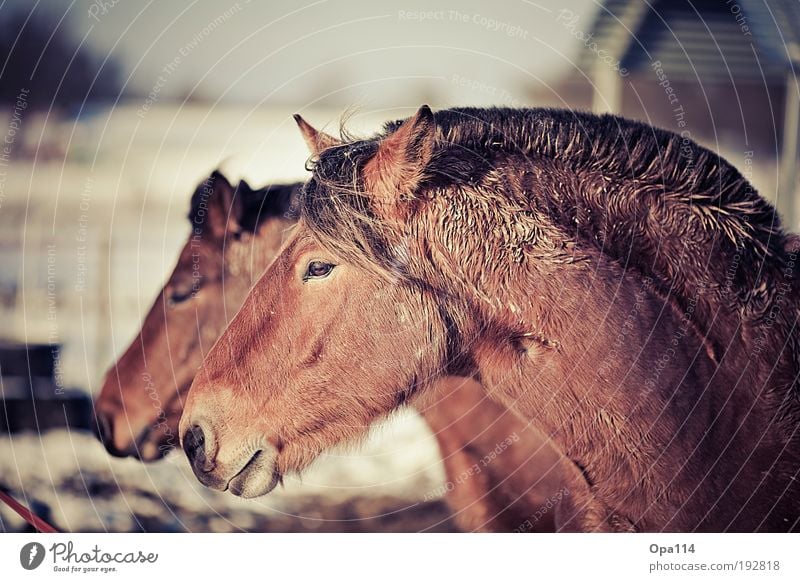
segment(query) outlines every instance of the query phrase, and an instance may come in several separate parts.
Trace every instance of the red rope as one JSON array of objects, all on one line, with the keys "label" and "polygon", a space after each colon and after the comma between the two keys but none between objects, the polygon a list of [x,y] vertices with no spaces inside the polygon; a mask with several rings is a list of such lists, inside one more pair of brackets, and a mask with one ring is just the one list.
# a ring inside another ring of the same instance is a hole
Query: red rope
[{"label": "red rope", "polygon": [[0,500],[10,507],[25,520],[25,521],[39,532],[44,533],[59,533],[58,530],[36,515],[9,495],[0,488]]}]

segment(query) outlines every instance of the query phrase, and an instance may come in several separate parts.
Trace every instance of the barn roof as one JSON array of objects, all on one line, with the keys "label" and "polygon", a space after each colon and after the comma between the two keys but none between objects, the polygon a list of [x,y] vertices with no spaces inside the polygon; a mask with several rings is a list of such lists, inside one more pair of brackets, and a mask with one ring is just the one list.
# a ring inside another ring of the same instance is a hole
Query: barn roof
[{"label": "barn roof", "polygon": [[[599,47],[611,52],[621,61],[621,66],[633,72],[644,71],[655,61],[660,61],[672,80],[705,81],[727,79],[738,81],[768,82],[783,81],[792,62],[800,62],[800,3],[789,0],[657,0],[607,0],[600,8],[590,30]],[[587,71],[597,64],[597,56],[589,50],[581,50],[579,66]]]}]

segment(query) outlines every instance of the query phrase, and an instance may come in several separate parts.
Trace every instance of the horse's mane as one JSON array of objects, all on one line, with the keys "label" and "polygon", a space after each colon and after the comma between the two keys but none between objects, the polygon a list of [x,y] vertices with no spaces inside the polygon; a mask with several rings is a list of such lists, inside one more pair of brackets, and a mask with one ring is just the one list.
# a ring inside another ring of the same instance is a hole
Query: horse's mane
[{"label": "horse's mane", "polygon": [[[655,289],[673,298],[681,306],[698,303],[698,325],[704,329],[722,301],[738,314],[747,311],[759,318],[770,302],[775,285],[767,284],[776,271],[766,267],[782,264],[786,240],[774,209],[733,166],[717,154],[671,132],[619,117],[550,109],[461,108],[435,112],[437,147],[424,172],[423,187],[435,191],[454,185],[481,193],[479,186],[505,154],[522,154],[559,174],[558,186],[529,192],[527,202],[558,229],[566,239],[594,249],[655,281]],[[313,164],[314,174],[300,203],[306,222],[323,243],[331,243],[346,256],[360,254],[384,267],[397,261],[381,243],[383,227],[371,213],[367,197],[360,190],[358,170],[375,154],[379,140],[397,129],[402,122],[390,122],[375,138],[352,142],[324,151]]]},{"label": "horse's mane", "polygon": [[270,217],[279,216],[290,216],[295,214],[302,184],[270,184],[254,190],[245,180],[240,180],[239,184],[234,188],[227,179],[219,170],[215,170],[211,175],[198,185],[190,200],[190,209],[187,217],[192,224],[199,225],[204,223],[202,215],[206,207],[212,202],[211,198],[216,195],[217,189],[221,182],[227,187],[235,190],[234,195],[242,205],[242,217],[239,225],[245,230],[255,232],[264,220]]}]

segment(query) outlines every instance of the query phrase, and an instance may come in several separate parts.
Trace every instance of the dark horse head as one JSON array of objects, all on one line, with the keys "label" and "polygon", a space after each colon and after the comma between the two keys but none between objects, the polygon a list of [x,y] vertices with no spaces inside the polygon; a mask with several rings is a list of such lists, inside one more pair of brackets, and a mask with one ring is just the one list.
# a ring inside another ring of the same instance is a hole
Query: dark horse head
[{"label": "dark horse head", "polygon": [[782,231],[774,210],[726,160],[680,136],[621,118],[538,109],[457,109],[434,113],[424,106],[409,120],[390,124],[374,138],[341,144],[301,124],[314,148],[313,174],[302,195],[300,225],[207,358],[195,380],[180,424],[183,442],[198,477],[208,485],[256,495],[269,491],[286,471],[300,470],[330,445],[357,437],[372,420],[388,413],[450,373],[478,377],[490,395],[551,436],[571,463],[570,494],[560,522],[582,530],[791,530],[798,521],[798,367],[796,251]]},{"label": "dark horse head", "polygon": [[130,346],[107,373],[100,394],[95,403],[99,436],[110,453],[119,456],[133,456],[145,461],[157,460],[179,443],[177,428],[186,393],[203,358],[240,306],[252,284],[277,253],[287,228],[295,222],[292,206],[300,185],[277,185],[255,190],[242,180],[236,188],[219,172],[214,172],[195,191],[191,201],[189,238],[181,250],[177,264],[144,320],[141,330]]}]

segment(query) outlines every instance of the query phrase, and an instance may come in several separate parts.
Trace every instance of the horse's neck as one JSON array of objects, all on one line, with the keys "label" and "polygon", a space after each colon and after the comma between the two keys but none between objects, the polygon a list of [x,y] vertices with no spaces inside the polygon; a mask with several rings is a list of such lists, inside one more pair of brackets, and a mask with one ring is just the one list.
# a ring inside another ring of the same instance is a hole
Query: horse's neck
[{"label": "horse's neck", "polygon": [[[582,267],[560,267],[558,276],[513,285],[506,290],[506,302],[514,305],[514,314],[495,312],[496,333],[486,333],[473,354],[482,380],[490,394],[547,432],[570,460],[600,482],[611,483],[614,479],[635,483],[648,473],[670,439],[681,433],[691,442],[700,441],[704,427],[683,426],[689,415],[710,415],[719,401],[718,382],[712,382],[715,367],[696,332],[684,326],[672,306],[653,294],[648,283],[608,265],[587,271]],[[546,300],[548,310],[536,304]]]},{"label": "horse's neck", "polygon": [[[689,184],[670,175],[656,181],[626,179],[596,170],[574,169],[574,183],[564,185],[562,162],[525,159],[520,164],[533,163],[533,168],[524,175],[516,188],[524,192],[549,192],[530,201],[533,206],[541,205],[550,220],[572,233],[580,247],[593,248],[653,280],[654,290],[666,297],[681,311],[691,311],[694,329],[705,337],[706,347],[713,357],[720,356],[733,337],[739,338],[748,317],[758,318],[757,310],[769,300],[775,286],[775,263],[770,256],[781,255],[783,237],[772,207],[755,194],[743,178],[732,176],[727,164],[718,162],[710,166],[707,171],[718,174],[720,182],[713,185]],[[535,171],[535,166],[542,166],[545,170]],[[702,157],[714,157],[709,152]]]}]

